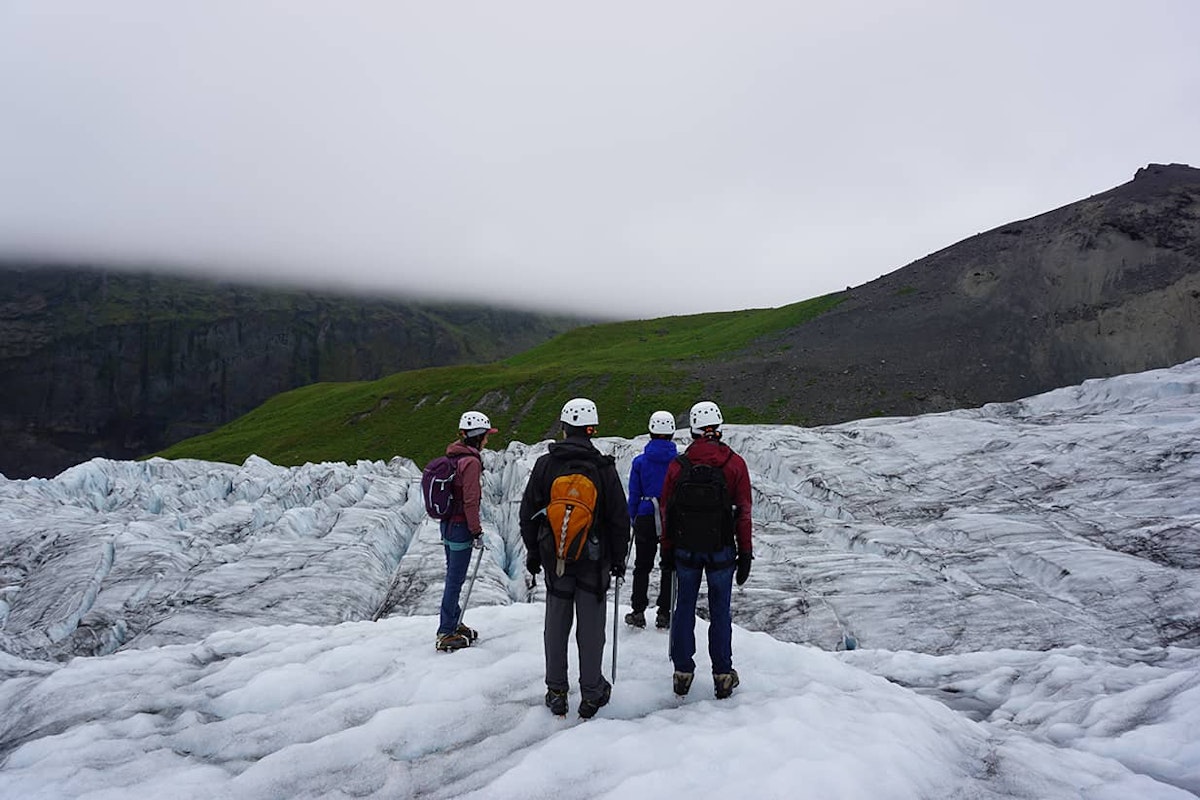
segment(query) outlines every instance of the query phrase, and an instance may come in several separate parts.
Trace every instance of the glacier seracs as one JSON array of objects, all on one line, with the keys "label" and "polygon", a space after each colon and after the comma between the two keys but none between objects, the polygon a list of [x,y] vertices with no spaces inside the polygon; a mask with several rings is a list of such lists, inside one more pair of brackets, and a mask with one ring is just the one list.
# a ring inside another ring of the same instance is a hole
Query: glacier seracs
[{"label": "glacier seracs", "polygon": [[[535,758],[606,735],[629,759],[585,797],[645,788],[754,787],[769,797],[807,781],[842,797],[1170,797],[1199,792],[1200,648],[1200,359],[1168,369],[1095,381],[1011,403],[921,417],[874,419],[815,429],[727,425],[727,440],[746,457],[755,487],[756,564],[749,583],[734,593],[735,659],[745,683],[733,703],[677,706],[670,695],[665,646],[652,632],[622,632],[622,673],[609,718],[550,732],[540,706],[540,589],[528,590],[515,516],[524,480],[546,442],[485,453],[484,516],[487,548],[468,616],[485,633],[478,649],[438,660],[431,647],[444,566],[436,528],[422,513],[416,465],[406,459],[282,468],[253,457],[240,466],[194,461],[87,462],[50,479],[0,480],[0,796],[114,797],[171,786],[178,796],[537,796],[545,787]],[[733,752],[762,770],[730,767],[701,781],[671,772],[665,730],[706,730],[712,724],[731,731]],[[622,475],[646,440],[603,438],[597,446],[616,456]],[[764,735],[810,747],[765,758],[757,751]],[[905,765],[905,739],[922,752],[922,766]],[[886,786],[859,775],[873,764],[891,779]],[[607,765],[600,756],[576,769],[581,776]],[[848,632],[861,649],[836,652]],[[464,709],[480,717],[469,725],[453,722]],[[1016,768],[1018,753],[1033,765],[1026,774]]]}]

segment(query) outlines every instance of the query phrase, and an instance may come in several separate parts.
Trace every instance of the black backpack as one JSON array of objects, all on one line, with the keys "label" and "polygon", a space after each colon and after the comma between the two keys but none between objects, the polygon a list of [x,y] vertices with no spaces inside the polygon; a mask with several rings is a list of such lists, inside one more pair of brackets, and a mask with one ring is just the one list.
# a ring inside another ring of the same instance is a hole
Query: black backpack
[{"label": "black backpack", "polygon": [[734,543],[734,513],[723,470],[719,467],[701,464],[692,464],[685,454],[676,459],[683,468],[676,481],[667,505],[667,536],[675,547],[698,553],[712,553]]}]

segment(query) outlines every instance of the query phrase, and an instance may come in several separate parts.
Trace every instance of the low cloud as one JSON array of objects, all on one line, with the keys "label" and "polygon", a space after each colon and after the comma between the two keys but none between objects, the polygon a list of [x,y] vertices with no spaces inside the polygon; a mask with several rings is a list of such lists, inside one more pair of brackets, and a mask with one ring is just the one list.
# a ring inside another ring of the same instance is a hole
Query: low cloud
[{"label": "low cloud", "polygon": [[712,3],[608,4],[588,10],[549,2],[427,4],[268,2],[179,5],[150,2],[10,2],[0,12],[0,254],[146,264],[219,276],[497,302],[619,316],[643,316],[780,305],[865,282],[984,229],[1028,217],[1124,182],[1149,161],[1200,162],[1200,55],[1189,34],[1200,26],[1200,7],[1189,1],[976,5],[934,1],[901,12],[878,0],[847,8],[764,2],[747,9]]}]

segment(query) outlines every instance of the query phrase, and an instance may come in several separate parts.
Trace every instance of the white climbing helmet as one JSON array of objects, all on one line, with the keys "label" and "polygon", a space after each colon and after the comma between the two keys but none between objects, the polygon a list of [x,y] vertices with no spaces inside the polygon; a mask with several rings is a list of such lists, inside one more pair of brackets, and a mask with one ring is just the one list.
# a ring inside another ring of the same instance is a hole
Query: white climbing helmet
[{"label": "white climbing helmet", "polygon": [[470,436],[478,435],[485,432],[491,434],[499,431],[492,427],[488,416],[480,412],[474,411],[469,411],[461,414],[459,425],[459,430]]},{"label": "white climbing helmet", "polygon": [[570,400],[564,405],[560,414],[560,421],[569,425],[579,427],[594,426],[599,424],[598,411],[595,403],[588,398],[575,398]]},{"label": "white climbing helmet", "polygon": [[674,415],[667,411],[661,410],[653,413],[649,420],[648,430],[652,434],[673,434],[676,429]]},{"label": "white climbing helmet", "polygon": [[690,427],[692,432],[698,434],[703,433],[705,428],[712,426],[720,426],[723,422],[722,414],[716,403],[709,401],[701,401],[692,407],[690,413]]}]

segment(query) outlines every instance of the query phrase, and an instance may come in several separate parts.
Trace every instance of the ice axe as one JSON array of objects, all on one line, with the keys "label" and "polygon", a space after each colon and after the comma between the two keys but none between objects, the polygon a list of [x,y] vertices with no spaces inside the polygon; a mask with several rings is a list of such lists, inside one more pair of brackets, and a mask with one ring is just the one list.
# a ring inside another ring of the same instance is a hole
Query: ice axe
[{"label": "ice axe", "polygon": [[[668,659],[673,661],[673,622],[675,618],[678,592],[678,580],[676,570],[672,566],[671,575],[670,623],[668,629]],[[663,538],[662,533],[662,521],[659,497],[650,497],[654,510],[654,516],[656,532],[661,546]]]},{"label": "ice axe", "polygon": [[612,677],[612,683],[616,683],[617,677],[618,630],[618,622],[620,586],[624,581],[623,577],[617,577],[614,582],[613,621],[613,640],[612,663],[611,671]]},{"label": "ice axe", "polygon": [[476,549],[478,550],[472,574],[468,583],[466,594],[461,606],[456,628],[461,625],[470,599],[471,593],[481,562],[484,548],[481,541]]},{"label": "ice axe", "polygon": [[676,571],[673,568],[671,583],[671,618],[668,630],[668,659],[673,661],[673,624],[675,620],[678,590],[678,579]]}]

